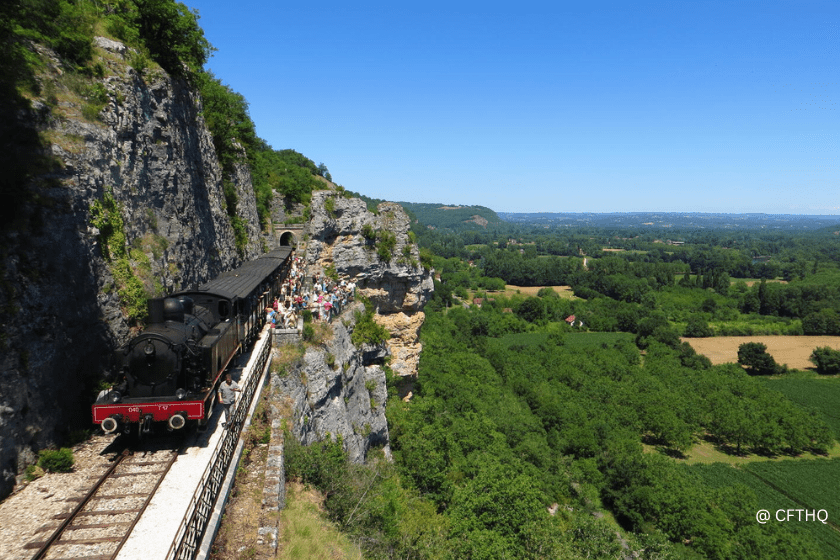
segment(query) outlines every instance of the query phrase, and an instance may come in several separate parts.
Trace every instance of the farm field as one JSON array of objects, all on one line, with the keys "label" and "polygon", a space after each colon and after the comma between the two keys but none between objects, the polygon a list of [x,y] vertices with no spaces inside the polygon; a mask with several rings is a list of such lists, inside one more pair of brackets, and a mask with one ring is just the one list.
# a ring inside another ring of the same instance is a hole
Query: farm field
[{"label": "farm field", "polygon": [[[840,474],[840,459],[819,459],[812,461],[759,462],[737,467],[719,463],[711,465],[693,465],[690,469],[711,486],[721,488],[740,484],[746,486],[757,495],[757,509],[765,509],[772,513],[770,523],[780,523],[773,517],[778,509],[788,509],[827,510],[829,524],[809,521],[796,521],[784,522],[785,528],[803,533],[821,548],[826,558],[840,558],[840,533],[837,529],[837,516],[836,511],[840,511],[840,489],[835,482]],[[744,513],[751,517],[757,512],[751,511]]]},{"label": "farm field", "polygon": [[[744,282],[747,286],[751,287],[756,284],[758,284],[762,281],[760,279],[744,278],[732,278],[729,285],[733,285],[738,282]],[[780,279],[772,279],[770,280],[766,280],[767,283],[771,283],[788,284],[788,281]]]},{"label": "farm field", "polygon": [[683,338],[682,341],[687,342],[699,353],[708,357],[715,365],[725,363],[736,363],[738,347],[742,344],[748,342],[759,342],[767,345],[767,352],[772,355],[776,362],[780,364],[787,364],[789,368],[800,369],[812,368],[813,364],[808,359],[815,348],[827,346],[840,351],[840,337],[836,336],[744,336],[736,337]]},{"label": "farm field", "polygon": [[[539,291],[546,286],[533,286],[523,287],[512,285],[505,285],[505,296],[509,297],[518,293],[529,296],[536,296]],[[548,286],[551,288],[563,298],[570,299],[576,298],[570,286]]]},{"label": "farm field", "polygon": [[840,409],[836,406],[840,399],[840,378],[835,376],[806,378],[789,376],[761,379],[768,387],[780,391],[789,399],[806,408],[812,408],[818,410],[826,422],[834,431],[836,437],[840,439]]}]

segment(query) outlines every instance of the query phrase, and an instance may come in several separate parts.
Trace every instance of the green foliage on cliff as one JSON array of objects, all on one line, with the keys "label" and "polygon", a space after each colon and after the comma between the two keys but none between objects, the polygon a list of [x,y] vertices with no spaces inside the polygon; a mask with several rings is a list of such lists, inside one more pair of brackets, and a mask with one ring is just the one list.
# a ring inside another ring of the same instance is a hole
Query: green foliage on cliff
[{"label": "green foliage on cliff", "polygon": [[200,72],[213,49],[199,25],[197,12],[174,0],[21,0],[7,3],[3,10],[4,20],[10,24],[11,36],[6,39],[7,44],[18,45],[23,38],[48,46],[76,70],[89,71],[87,64],[92,59],[94,31],[99,22],[116,38],[148,55],[171,75],[191,77]]},{"label": "green foliage on cliff", "polygon": [[376,235],[376,249],[377,255],[381,261],[388,262],[391,260],[396,243],[396,236],[392,231],[384,230],[379,230]]},{"label": "green foliage on cliff", "polygon": [[261,189],[265,189],[270,193],[276,192],[280,196],[287,198],[290,202],[308,204],[311,198],[312,191],[318,188],[320,184],[316,177],[319,173],[318,168],[312,160],[291,149],[275,150],[264,141],[260,141],[255,150],[252,160],[252,174],[254,178],[255,184],[259,183]]},{"label": "green foliage on cliff", "polygon": [[[112,275],[117,284],[120,300],[125,307],[126,313],[129,319],[135,321],[143,320],[147,313],[147,307],[148,295],[143,283],[135,273],[132,264],[131,255],[127,246],[123,220],[120,207],[111,191],[106,191],[101,201],[95,201],[91,206],[91,224],[99,230],[98,238],[103,256],[109,262]],[[145,258],[145,254],[139,253]]]},{"label": "green foliage on cliff", "polygon": [[371,303],[366,300],[364,313],[357,313],[355,326],[351,336],[351,340],[354,346],[360,347],[364,344],[370,344],[375,345],[382,344],[390,338],[389,331],[374,321],[374,309]]},{"label": "green foliage on cliff", "polygon": [[3,9],[6,20],[11,26],[12,36],[6,39],[7,44],[23,46],[19,41],[26,39],[46,45],[52,49],[63,59],[77,69],[91,59],[93,49],[92,45],[94,24],[100,11],[93,2],[62,0],[22,0],[17,2],[11,2]]},{"label": "green foliage on cliff", "polygon": [[170,0],[118,0],[115,4],[124,6],[125,14],[134,14],[132,3],[136,6],[137,20],[140,35],[154,60],[171,75],[192,77],[200,72],[213,50],[203,31],[198,24],[198,12],[190,9],[184,4]]}]

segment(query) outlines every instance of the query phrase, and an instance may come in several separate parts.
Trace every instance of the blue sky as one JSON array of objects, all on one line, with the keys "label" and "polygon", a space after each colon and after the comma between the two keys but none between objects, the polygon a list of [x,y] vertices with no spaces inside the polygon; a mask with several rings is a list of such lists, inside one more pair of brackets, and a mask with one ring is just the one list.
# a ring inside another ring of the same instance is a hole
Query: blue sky
[{"label": "blue sky", "polygon": [[258,134],[276,149],[291,148],[328,167],[335,181],[353,191],[388,200],[484,205],[501,212],[587,212],[666,211],[840,214],[840,1],[692,1],[458,2],[365,2],[188,0],[185,5],[197,9],[208,40],[218,49],[207,66],[217,77],[247,99]]}]

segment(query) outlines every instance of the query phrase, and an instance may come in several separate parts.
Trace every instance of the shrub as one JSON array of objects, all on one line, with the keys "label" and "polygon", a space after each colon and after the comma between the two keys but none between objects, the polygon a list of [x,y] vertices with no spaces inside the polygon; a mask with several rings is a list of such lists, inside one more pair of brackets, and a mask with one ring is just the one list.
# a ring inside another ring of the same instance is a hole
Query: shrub
[{"label": "shrub", "polygon": [[347,471],[348,458],[344,451],[341,436],[335,441],[330,437],[325,441],[314,443],[308,447],[301,444],[293,437],[287,437],[284,451],[286,472],[287,478],[299,478],[302,482],[313,485],[325,492],[335,491],[342,482],[340,475]]},{"label": "shrub", "polygon": [[324,203],[324,207],[327,214],[331,219],[336,219],[335,199],[331,196],[325,199]]},{"label": "shrub", "polygon": [[45,473],[44,469],[36,465],[30,465],[26,468],[24,477],[28,481],[32,481],[42,477]]},{"label": "shrub", "polygon": [[840,374],[840,351],[831,348],[827,347],[819,347],[814,349],[809,359],[816,367],[817,372],[824,375],[831,375]]},{"label": "shrub", "polygon": [[126,237],[121,206],[114,198],[112,191],[107,189],[101,201],[94,201],[90,208],[91,218],[91,224],[99,230],[98,239],[103,256],[109,263],[112,274],[117,283],[120,299],[126,309],[128,317],[137,322],[146,316],[148,295],[142,282],[133,271],[129,252],[126,247]]},{"label": "shrub", "polygon": [[302,335],[303,340],[308,342],[313,340],[315,334],[314,329],[310,321],[309,323],[305,323],[303,328]]},{"label": "shrub", "polygon": [[390,261],[393,255],[393,251],[396,244],[396,237],[394,233],[386,230],[381,230],[376,234],[377,240],[376,249],[379,259],[386,262]]},{"label": "shrub", "polygon": [[370,241],[374,241],[376,237],[376,231],[371,224],[364,224],[361,229],[361,233],[365,240]]},{"label": "shrub", "polygon": [[421,264],[425,270],[431,270],[433,267],[433,253],[429,249],[425,248],[420,248],[420,260]]},{"label": "shrub", "polygon": [[376,323],[373,318],[373,311],[371,309],[362,314],[357,312],[356,319],[356,324],[351,335],[351,340],[354,345],[358,347],[364,344],[371,344],[376,345],[386,342],[390,337],[390,333],[382,326]]},{"label": "shrub", "polygon": [[334,265],[329,265],[324,268],[324,273],[327,278],[329,278],[335,282],[339,282],[339,276],[337,271]]},{"label": "shrub", "polygon": [[67,448],[63,448],[58,450],[42,450],[39,454],[38,466],[48,472],[70,472],[74,464],[74,457],[71,449]]},{"label": "shrub", "polygon": [[714,337],[714,331],[702,317],[696,316],[691,316],[689,319],[683,335],[687,337],[693,338]]},{"label": "shrub", "polygon": [[766,352],[767,348],[765,344],[756,342],[748,342],[740,345],[738,351],[738,363],[746,367],[749,373],[755,375],[771,375],[780,371],[780,369],[771,355]]}]

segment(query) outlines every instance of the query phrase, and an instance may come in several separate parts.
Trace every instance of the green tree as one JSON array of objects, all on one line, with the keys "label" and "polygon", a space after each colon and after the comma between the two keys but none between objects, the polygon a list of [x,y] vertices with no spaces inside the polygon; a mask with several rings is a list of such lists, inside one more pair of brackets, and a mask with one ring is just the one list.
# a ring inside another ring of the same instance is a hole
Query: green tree
[{"label": "green tree", "polygon": [[531,323],[539,323],[544,322],[547,317],[547,311],[545,301],[539,298],[532,297],[524,300],[515,310],[517,316]]},{"label": "green tree", "polygon": [[802,318],[802,325],[804,334],[809,335],[835,335],[840,334],[840,315],[836,310],[829,308],[825,308],[818,311],[810,313]]},{"label": "green tree", "polygon": [[755,375],[771,375],[778,372],[779,368],[772,356],[767,352],[767,348],[765,344],[757,342],[748,342],[740,345],[738,351],[738,363],[746,367],[749,373]]},{"label": "green tree", "polygon": [[833,375],[840,374],[840,351],[824,346],[826,347],[819,347],[814,349],[809,359],[816,367],[818,373],[825,375]]},{"label": "green tree", "polygon": [[714,331],[708,324],[703,317],[696,315],[692,315],[688,320],[684,333],[684,337],[697,338],[710,337],[714,336]]},{"label": "green tree", "polygon": [[194,77],[201,72],[205,63],[214,49],[205,37],[202,29],[198,24],[198,11],[190,9],[182,3],[171,0],[134,0],[138,8],[140,33],[154,60],[171,75]]},{"label": "green tree", "polygon": [[451,506],[453,544],[456,548],[454,557],[461,558],[496,560],[500,558],[524,558],[526,545],[530,541],[529,534],[545,517],[538,488],[530,478],[519,471],[497,464],[489,463],[466,485],[455,492]]}]

